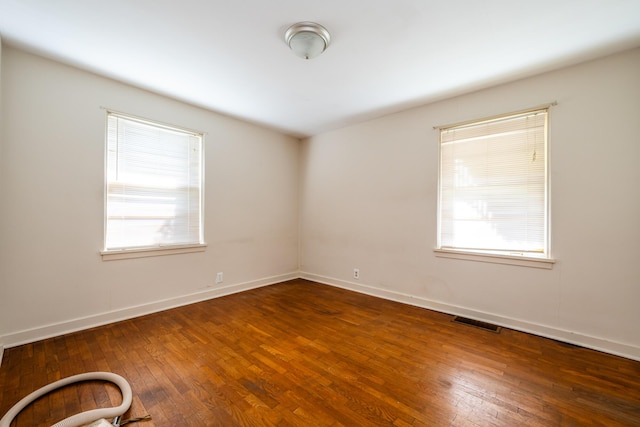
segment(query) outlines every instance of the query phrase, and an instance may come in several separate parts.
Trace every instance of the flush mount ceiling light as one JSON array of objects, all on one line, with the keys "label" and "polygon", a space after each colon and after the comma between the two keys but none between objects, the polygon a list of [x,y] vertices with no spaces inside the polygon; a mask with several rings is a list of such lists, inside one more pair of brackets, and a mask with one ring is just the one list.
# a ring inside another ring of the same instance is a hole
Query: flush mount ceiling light
[{"label": "flush mount ceiling light", "polygon": [[285,40],[293,52],[298,56],[305,59],[311,59],[319,55],[326,50],[330,43],[330,34],[324,27],[316,23],[310,22],[301,22],[294,24],[288,28],[285,34]]}]

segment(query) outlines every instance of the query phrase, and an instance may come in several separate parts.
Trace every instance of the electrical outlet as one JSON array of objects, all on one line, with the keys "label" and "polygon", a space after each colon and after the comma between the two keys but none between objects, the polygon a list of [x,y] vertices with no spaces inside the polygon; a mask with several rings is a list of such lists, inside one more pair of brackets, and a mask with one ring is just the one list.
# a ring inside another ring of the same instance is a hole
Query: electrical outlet
[{"label": "electrical outlet", "polygon": [[358,268],[354,268],[353,271],[353,278],[355,279],[359,279],[360,277],[360,273]]},{"label": "electrical outlet", "polygon": [[223,281],[223,272],[218,272],[215,279],[216,283],[222,283]]}]

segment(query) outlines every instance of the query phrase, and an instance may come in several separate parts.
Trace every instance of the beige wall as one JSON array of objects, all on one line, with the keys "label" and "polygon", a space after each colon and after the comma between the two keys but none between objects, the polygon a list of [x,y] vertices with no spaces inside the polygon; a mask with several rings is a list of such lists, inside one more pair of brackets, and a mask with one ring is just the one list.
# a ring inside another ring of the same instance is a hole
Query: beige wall
[{"label": "beige wall", "polygon": [[[0,180],[4,189],[0,227],[0,333],[6,346],[193,301],[296,277],[298,241],[297,226],[299,140],[122,84],[5,46],[2,53],[3,151],[0,166]],[[99,253],[103,244],[104,147],[105,112],[102,106],[131,114],[206,132],[205,240],[208,244],[207,252],[118,261],[102,261]],[[224,272],[224,283],[214,284],[216,272]]]},{"label": "beige wall", "polygon": [[[640,50],[636,50],[417,108],[310,138],[303,142],[301,157],[301,275],[327,283],[453,313],[467,315],[640,359],[640,186]],[[438,133],[433,127],[537,106],[557,100],[550,113],[551,243],[557,264],[550,270],[438,258],[432,251],[436,244]],[[353,268],[360,268],[360,280],[353,279]]]},{"label": "beige wall", "polygon": [[[0,258],[3,254],[2,249],[1,250],[3,237],[1,224],[3,223],[3,202],[4,198],[3,189],[3,161],[2,157],[3,147],[3,134],[2,129],[3,127],[2,110],[2,49],[3,49],[1,36],[0,39]],[[4,349],[4,338],[2,334],[2,320],[0,317],[0,364],[2,360]],[[0,274],[0,295],[2,295],[3,282],[1,280],[1,272]],[[0,260],[0,269],[3,268],[1,257]],[[0,302],[0,310],[3,308]]]},{"label": "beige wall", "polygon": [[[640,155],[640,53],[638,49],[588,63],[425,106],[299,141],[269,130],[207,111],[4,46],[1,57],[2,99],[0,154],[0,343],[8,346],[299,276],[447,312],[458,313],[640,359],[640,311],[636,307],[640,297],[640,168],[636,166]],[[552,252],[558,263],[550,270],[437,258],[432,251],[436,241],[437,136],[434,126],[536,106],[556,100],[550,119]],[[104,111],[101,106],[206,132],[206,253],[104,262],[99,257],[103,236]],[[214,285],[217,271],[224,271],[224,284]],[[352,279],[352,268],[360,268],[361,279]]]}]

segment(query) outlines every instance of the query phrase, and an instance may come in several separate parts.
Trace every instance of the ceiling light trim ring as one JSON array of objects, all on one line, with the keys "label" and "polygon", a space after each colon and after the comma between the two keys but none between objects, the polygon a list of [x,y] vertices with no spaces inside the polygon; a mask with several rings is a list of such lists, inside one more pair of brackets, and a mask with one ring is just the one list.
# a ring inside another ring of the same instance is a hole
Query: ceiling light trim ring
[{"label": "ceiling light trim ring", "polygon": [[[306,59],[310,59],[324,52],[330,44],[331,40],[330,34],[326,28],[321,25],[314,22],[304,21],[291,25],[285,33],[285,40],[288,46],[293,50],[295,54]],[[319,52],[310,54],[313,56],[308,55],[309,52],[300,50],[299,46],[292,44],[296,37],[297,36],[310,35],[315,38],[319,37],[323,41],[324,47]]]}]

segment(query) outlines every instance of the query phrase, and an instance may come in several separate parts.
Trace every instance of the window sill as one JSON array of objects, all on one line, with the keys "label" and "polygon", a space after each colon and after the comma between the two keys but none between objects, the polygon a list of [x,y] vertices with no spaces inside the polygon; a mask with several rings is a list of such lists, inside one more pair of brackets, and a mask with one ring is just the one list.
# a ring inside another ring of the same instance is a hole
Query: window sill
[{"label": "window sill", "polygon": [[471,261],[481,262],[502,264],[527,267],[546,269],[552,269],[556,259],[527,257],[523,256],[514,256],[491,254],[476,253],[460,251],[440,249],[434,249],[434,252],[437,257],[466,260]]},{"label": "window sill", "polygon": [[102,260],[107,261],[136,258],[162,256],[168,255],[201,252],[205,251],[207,246],[206,244],[196,244],[192,245],[150,248],[136,249],[108,250],[101,252]]}]

